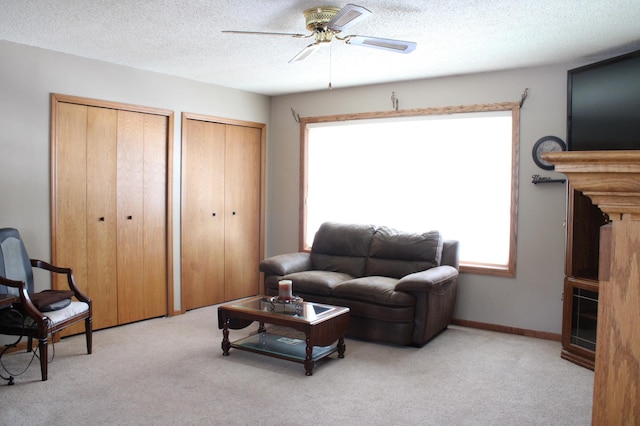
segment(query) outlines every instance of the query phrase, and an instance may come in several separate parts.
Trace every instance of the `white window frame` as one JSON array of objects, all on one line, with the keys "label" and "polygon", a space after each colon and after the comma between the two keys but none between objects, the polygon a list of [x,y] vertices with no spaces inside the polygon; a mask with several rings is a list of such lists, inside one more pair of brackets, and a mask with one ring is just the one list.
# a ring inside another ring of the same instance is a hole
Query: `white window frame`
[{"label": "white window frame", "polygon": [[[425,116],[451,116],[451,114],[466,114],[479,112],[510,111],[512,124],[511,167],[511,192],[509,236],[508,261],[503,264],[491,264],[461,260],[460,268],[461,272],[511,277],[516,277],[516,248],[518,192],[519,156],[519,135],[520,107],[519,103],[497,103],[493,104],[487,104],[451,107],[368,113],[315,117],[300,118],[301,142],[300,207],[300,238],[299,245],[301,250],[311,250],[307,243],[307,201],[308,179],[308,132],[309,128],[320,123],[336,123],[357,120],[388,119]],[[487,224],[487,235],[491,237],[490,224]],[[469,219],[473,221],[473,213],[469,212]],[[487,167],[490,167],[490,156],[487,160]],[[463,173],[463,171],[452,170],[456,173]]]}]

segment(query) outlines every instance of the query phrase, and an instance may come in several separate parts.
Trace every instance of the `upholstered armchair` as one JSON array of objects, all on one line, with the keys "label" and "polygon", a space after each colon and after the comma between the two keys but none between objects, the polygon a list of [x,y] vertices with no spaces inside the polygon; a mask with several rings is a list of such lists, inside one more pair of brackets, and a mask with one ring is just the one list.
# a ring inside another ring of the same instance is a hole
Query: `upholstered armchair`
[{"label": "upholstered armchair", "polygon": [[[12,228],[2,228],[0,232],[0,291],[10,302],[0,308],[0,334],[15,336],[19,336],[14,346],[24,337],[28,339],[27,350],[32,351],[32,339],[37,339],[42,381],[46,381],[48,374],[48,352],[49,336],[65,328],[81,321],[85,322],[86,345],[88,355],[92,350],[92,317],[91,300],[77,288],[71,269],[54,266],[41,260],[30,259],[18,231]],[[33,267],[41,268],[55,274],[65,274],[69,290],[46,290],[38,293],[34,293],[34,284]]]}]

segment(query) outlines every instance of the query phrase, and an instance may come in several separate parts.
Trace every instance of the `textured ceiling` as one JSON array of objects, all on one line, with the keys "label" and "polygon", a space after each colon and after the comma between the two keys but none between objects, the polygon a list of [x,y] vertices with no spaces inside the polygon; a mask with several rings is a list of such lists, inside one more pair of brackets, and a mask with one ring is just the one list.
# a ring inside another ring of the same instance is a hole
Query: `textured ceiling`
[{"label": "textured ceiling", "polygon": [[0,0],[0,39],[75,55],[268,95],[275,95],[326,89],[330,80],[334,88],[579,61],[590,62],[640,49],[640,3],[636,0],[357,0],[353,2],[374,12],[368,18],[353,25],[346,33],[414,41],[419,45],[413,53],[406,55],[346,44],[336,40],[304,61],[288,64],[289,60],[311,41],[292,37],[227,34],[221,30],[239,30],[307,33],[302,12],[311,7],[328,4],[341,7],[348,3],[309,0]]}]

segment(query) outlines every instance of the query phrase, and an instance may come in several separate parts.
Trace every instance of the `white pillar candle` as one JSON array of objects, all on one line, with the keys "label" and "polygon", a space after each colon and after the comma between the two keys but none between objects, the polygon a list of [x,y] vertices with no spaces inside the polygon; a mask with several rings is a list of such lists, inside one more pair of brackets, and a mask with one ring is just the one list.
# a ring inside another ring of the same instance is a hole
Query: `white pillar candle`
[{"label": "white pillar candle", "polygon": [[280,280],[278,283],[278,296],[280,300],[291,300],[292,298],[292,281],[290,280]]}]

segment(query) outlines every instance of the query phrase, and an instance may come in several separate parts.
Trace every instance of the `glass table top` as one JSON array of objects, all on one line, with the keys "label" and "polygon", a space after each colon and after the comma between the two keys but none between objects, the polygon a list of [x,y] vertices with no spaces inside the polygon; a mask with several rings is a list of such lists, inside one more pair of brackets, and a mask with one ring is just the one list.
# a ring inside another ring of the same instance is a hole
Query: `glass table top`
[{"label": "glass table top", "polygon": [[294,300],[289,303],[278,302],[276,298],[262,296],[249,299],[244,299],[229,303],[227,307],[241,310],[258,311],[271,314],[295,317],[311,322],[322,318],[348,309],[348,308],[301,301],[303,299]]}]

